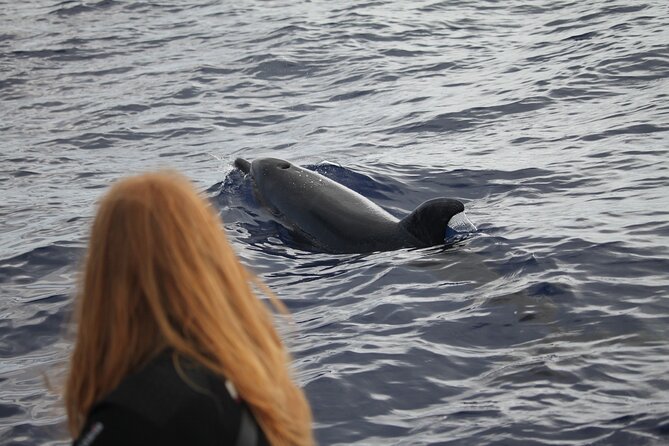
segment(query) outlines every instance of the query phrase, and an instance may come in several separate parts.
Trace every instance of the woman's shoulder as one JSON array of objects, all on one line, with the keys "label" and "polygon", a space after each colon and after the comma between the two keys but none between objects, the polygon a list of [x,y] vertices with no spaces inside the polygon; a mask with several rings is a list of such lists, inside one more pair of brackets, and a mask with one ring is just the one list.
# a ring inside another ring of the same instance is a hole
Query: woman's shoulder
[{"label": "woman's shoulder", "polygon": [[155,423],[161,425],[171,421],[179,411],[194,405],[206,409],[206,413],[221,415],[225,412],[229,415],[237,409],[238,403],[232,398],[225,385],[225,379],[218,377],[203,367],[183,358],[175,360],[171,352],[164,352],[148,363],[138,371],[126,377],[117,388],[101,401],[100,405],[117,405],[134,411]]},{"label": "woman's shoulder", "polygon": [[202,367],[183,359],[175,362],[171,353],[163,353],[136,372],[126,377],[117,388],[95,406],[89,415],[85,432],[101,431],[100,438],[112,435],[116,438],[134,439],[145,444],[232,444],[238,433],[244,407],[230,395],[224,380]]}]

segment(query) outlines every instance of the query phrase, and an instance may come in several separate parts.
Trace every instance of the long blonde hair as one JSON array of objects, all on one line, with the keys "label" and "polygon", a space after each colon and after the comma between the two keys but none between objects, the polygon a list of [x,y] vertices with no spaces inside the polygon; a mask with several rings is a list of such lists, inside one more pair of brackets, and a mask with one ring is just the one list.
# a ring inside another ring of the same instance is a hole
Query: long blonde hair
[{"label": "long blonde hair", "polygon": [[[86,415],[94,404],[115,388],[125,376],[137,370],[164,348],[170,348],[178,354],[194,360],[233,383],[242,398],[247,404],[272,445],[313,445],[310,409],[304,394],[293,382],[289,369],[290,359],[274,327],[271,313],[252,291],[254,283],[262,285],[239,261],[222,230],[220,218],[186,179],[173,172],[158,172],[127,178],[114,185],[102,200],[94,221],[75,311],[77,326],[76,340],[65,390],[65,399],[70,431],[75,437],[81,432]],[[287,311],[269,291],[269,296],[275,308],[282,312]]]}]

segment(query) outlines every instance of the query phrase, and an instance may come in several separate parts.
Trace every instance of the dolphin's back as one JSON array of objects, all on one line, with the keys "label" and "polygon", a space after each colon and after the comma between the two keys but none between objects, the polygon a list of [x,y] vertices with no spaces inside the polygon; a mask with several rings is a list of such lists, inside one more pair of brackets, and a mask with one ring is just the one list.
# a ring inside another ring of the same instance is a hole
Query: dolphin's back
[{"label": "dolphin's back", "polygon": [[254,161],[251,171],[254,179],[256,196],[284,226],[295,231],[323,250],[331,253],[364,252],[393,249],[410,245],[410,235],[398,224],[399,220],[379,206],[356,192],[320,174],[286,163],[291,167],[280,169],[269,169],[265,170]]}]

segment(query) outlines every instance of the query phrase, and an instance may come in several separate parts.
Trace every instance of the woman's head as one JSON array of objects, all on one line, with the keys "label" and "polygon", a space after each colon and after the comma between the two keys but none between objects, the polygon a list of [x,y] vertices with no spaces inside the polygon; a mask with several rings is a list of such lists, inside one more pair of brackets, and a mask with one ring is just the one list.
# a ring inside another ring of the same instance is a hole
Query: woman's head
[{"label": "woman's head", "polygon": [[77,336],[66,392],[66,400],[71,429],[76,433],[81,427],[82,419],[95,402],[115,388],[125,376],[140,367],[159,351],[167,347],[184,356],[192,358],[232,381],[251,408],[268,437],[275,444],[301,443],[310,441],[310,414],[304,395],[292,382],[288,370],[288,357],[273,326],[270,313],[252,291],[253,277],[239,262],[224,234],[218,216],[187,180],[175,173],[161,172],[132,177],[116,183],[102,200],[93,224],[80,292],[77,298]]}]

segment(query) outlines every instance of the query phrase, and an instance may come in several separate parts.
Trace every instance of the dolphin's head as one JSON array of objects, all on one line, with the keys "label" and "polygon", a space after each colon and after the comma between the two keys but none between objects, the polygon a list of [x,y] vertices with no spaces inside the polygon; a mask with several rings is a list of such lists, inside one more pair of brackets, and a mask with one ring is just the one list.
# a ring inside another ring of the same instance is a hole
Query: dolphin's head
[{"label": "dolphin's head", "polygon": [[294,166],[289,162],[281,159],[273,158],[263,158],[257,159],[252,162],[250,162],[242,158],[237,158],[234,162],[234,166],[246,174],[250,174],[254,178],[261,178],[268,175],[273,175],[279,172],[284,171]]},{"label": "dolphin's head", "polygon": [[275,176],[279,176],[285,174],[285,171],[296,167],[289,162],[281,159],[273,158],[260,158],[253,161],[250,167],[253,178],[257,180]]},{"label": "dolphin's head", "polygon": [[244,173],[250,175],[256,186],[266,187],[263,185],[272,185],[277,181],[282,180],[286,180],[288,176],[299,174],[303,169],[293,165],[287,161],[275,158],[261,158],[250,162],[241,158],[237,158],[234,163],[234,166]]},{"label": "dolphin's head", "polygon": [[316,175],[285,160],[274,158],[260,158],[251,162],[238,158],[235,162],[235,166],[252,177],[255,197],[277,217],[280,213],[278,209],[286,209],[297,205],[292,197],[298,196],[308,182],[304,181],[305,177]]},{"label": "dolphin's head", "polygon": [[284,160],[275,158],[261,158],[253,161],[250,167],[250,171],[256,190],[264,196],[271,195],[277,192],[276,188],[279,187],[285,191],[285,188],[290,187],[295,184],[294,177],[300,176],[303,169]]},{"label": "dolphin's head", "polygon": [[425,246],[433,246],[456,240],[472,232],[476,231],[476,227],[466,218],[464,204],[458,200],[446,198],[436,198],[423,203],[399,223]]}]

